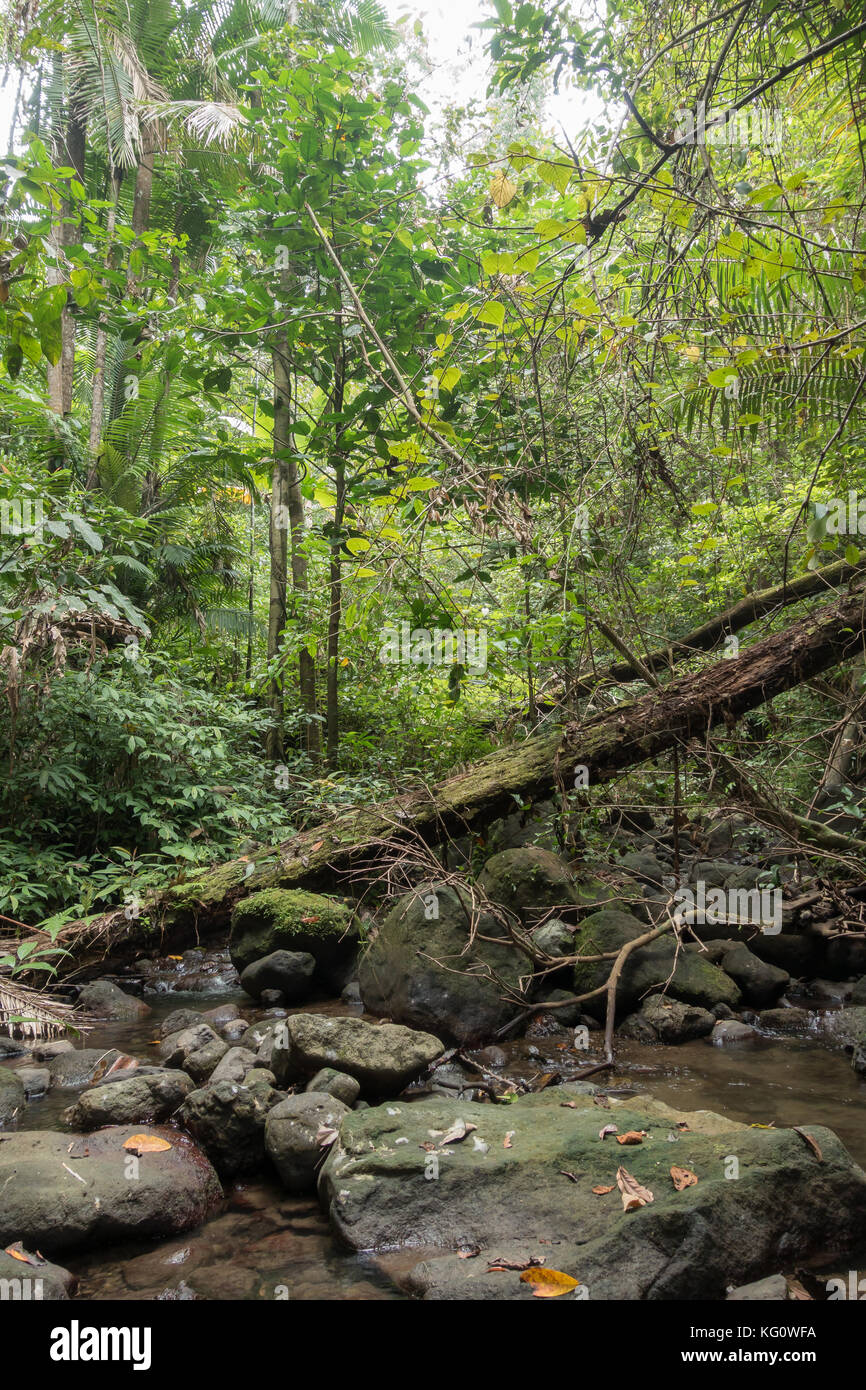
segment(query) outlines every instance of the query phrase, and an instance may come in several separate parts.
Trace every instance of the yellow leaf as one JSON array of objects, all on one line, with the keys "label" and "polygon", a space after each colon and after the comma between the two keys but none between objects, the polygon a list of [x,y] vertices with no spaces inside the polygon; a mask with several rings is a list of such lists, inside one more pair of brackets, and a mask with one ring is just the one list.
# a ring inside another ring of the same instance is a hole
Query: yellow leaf
[{"label": "yellow leaf", "polygon": [[518,191],[517,186],[508,179],[504,172],[500,170],[492,179],[489,186],[490,197],[496,206],[501,209],[508,205],[513,199]]},{"label": "yellow leaf", "polygon": [[561,1271],[541,1267],[526,1269],[520,1276],[520,1281],[534,1285],[533,1296],[547,1298],[560,1296],[578,1286],[580,1281]]},{"label": "yellow leaf", "polygon": [[123,1148],[137,1155],[153,1152],[163,1152],[171,1149],[172,1145],[167,1141],[157,1136],[144,1134],[135,1134],[127,1139],[123,1144]]}]

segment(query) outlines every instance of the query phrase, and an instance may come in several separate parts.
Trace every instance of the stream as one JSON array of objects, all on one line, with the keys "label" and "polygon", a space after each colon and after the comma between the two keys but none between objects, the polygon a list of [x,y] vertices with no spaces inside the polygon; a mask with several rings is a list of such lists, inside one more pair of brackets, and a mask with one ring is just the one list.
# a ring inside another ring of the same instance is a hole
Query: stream
[{"label": "stream", "polygon": [[[393,1257],[364,1257],[342,1251],[333,1240],[316,1198],[287,1193],[275,1179],[259,1178],[227,1185],[224,1207],[194,1231],[158,1241],[129,1242],[65,1257],[61,1262],[79,1277],[78,1300],[271,1300],[375,1300],[403,1298],[386,1271],[399,1275]],[[856,1076],[845,1054],[828,1050],[806,1039],[764,1037],[750,1043],[718,1048],[702,1040],[667,1047],[620,1041],[615,1071],[591,1078],[604,1089],[623,1093],[643,1091],[681,1110],[711,1109],[748,1124],[787,1126],[823,1124],[836,1132],[859,1164],[866,1168],[866,1079]],[[116,1047],[144,1061],[153,1059],[153,1041],[163,1018],[180,1007],[208,1010],[218,1004],[237,1003],[244,1017],[255,1023],[264,1012],[236,987],[209,993],[148,993],[145,997],[153,1012],[142,1021],[97,1023],[86,1035],[86,1047]],[[569,1078],[599,1059],[599,1053],[566,1046],[558,1036],[525,1038],[501,1045],[498,1070],[533,1087]],[[78,1092],[56,1088],[29,1102],[18,1123],[21,1129],[63,1129],[62,1115]],[[362,1015],[359,1009],[338,1001],[319,1001],[291,1011]],[[410,1265],[422,1257],[417,1250],[408,1254]],[[26,1064],[24,1057],[9,1060],[12,1067]]]}]

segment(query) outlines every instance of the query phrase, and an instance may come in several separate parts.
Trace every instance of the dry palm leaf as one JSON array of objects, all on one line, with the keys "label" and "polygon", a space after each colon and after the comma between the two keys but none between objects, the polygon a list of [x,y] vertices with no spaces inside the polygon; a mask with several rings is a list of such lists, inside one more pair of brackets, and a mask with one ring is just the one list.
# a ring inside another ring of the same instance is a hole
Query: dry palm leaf
[{"label": "dry palm leaf", "polygon": [[80,1015],[72,1006],[53,1000],[46,1002],[44,995],[16,981],[3,976],[0,980],[0,1029],[10,1033],[13,1029],[26,1039],[49,1038],[65,1031],[68,1026],[74,1026],[78,1030],[84,1030],[90,1025],[80,1020]]}]

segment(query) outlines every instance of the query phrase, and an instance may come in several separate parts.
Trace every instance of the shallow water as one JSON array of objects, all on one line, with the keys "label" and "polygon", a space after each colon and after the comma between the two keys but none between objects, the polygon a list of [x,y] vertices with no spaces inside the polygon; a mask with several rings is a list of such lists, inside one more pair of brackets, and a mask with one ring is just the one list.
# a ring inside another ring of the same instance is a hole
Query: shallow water
[{"label": "shallow water", "polygon": [[[130,1242],[65,1259],[64,1264],[79,1276],[78,1299],[382,1300],[402,1298],[375,1261],[344,1252],[335,1245],[315,1198],[287,1194],[275,1180],[243,1181],[227,1189],[225,1204],[204,1225],[184,1235],[157,1242]],[[711,1109],[748,1124],[825,1125],[837,1133],[857,1161],[866,1168],[866,1079],[856,1076],[845,1053],[830,1052],[808,1039],[762,1038],[757,1041],[720,1048],[701,1040],[674,1047],[648,1047],[632,1042],[619,1044],[616,1069],[590,1078],[603,1090],[645,1091],[681,1110]],[[144,1060],[153,1060],[160,1021],[177,1008],[205,1009],[233,1001],[251,1023],[263,1015],[240,990],[214,994],[147,994],[152,1013],[140,1022],[99,1024],[85,1036],[83,1046],[121,1049]],[[600,1060],[601,1034],[590,1034],[590,1050],[575,1050],[566,1034],[504,1043],[498,1072],[533,1085],[552,1074],[564,1080]],[[76,1091],[56,1090],[28,1105],[19,1122],[21,1128],[63,1128],[62,1113],[73,1102]],[[304,1012],[359,1013],[337,1000],[306,1004]]]}]

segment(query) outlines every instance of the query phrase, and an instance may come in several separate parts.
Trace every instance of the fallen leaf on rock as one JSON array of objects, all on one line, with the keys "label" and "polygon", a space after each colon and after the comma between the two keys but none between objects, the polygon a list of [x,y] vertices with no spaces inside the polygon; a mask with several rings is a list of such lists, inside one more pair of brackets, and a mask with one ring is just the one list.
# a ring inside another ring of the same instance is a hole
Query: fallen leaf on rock
[{"label": "fallen leaf on rock", "polygon": [[5,1249],[5,1253],[17,1260],[32,1266],[37,1266],[45,1263],[44,1259],[40,1256],[34,1256],[25,1251],[21,1241],[17,1241]]},{"label": "fallen leaf on rock", "polygon": [[560,1296],[578,1286],[579,1281],[566,1273],[554,1269],[544,1268],[526,1269],[520,1276],[521,1281],[533,1285],[533,1296],[547,1298]]},{"label": "fallen leaf on rock", "polygon": [[319,1147],[330,1147],[336,1140],[338,1136],[338,1131],[336,1128],[322,1124],[317,1130],[316,1139]]},{"label": "fallen leaf on rock", "polygon": [[607,1186],[603,1185],[599,1185],[592,1188],[592,1193],[595,1195],[606,1195],[613,1191],[614,1189],[613,1185]]},{"label": "fallen leaf on rock", "polygon": [[137,1134],[127,1138],[122,1147],[136,1155],[147,1153],[163,1152],[171,1149],[172,1145],[167,1141],[157,1136],[142,1134]]},{"label": "fallen leaf on rock", "polygon": [[616,1135],[618,1132],[617,1125],[609,1124],[603,1127],[599,1132],[599,1139],[604,1140],[609,1135]]},{"label": "fallen leaf on rock", "polygon": [[516,1131],[510,1131],[506,1133],[504,1140],[504,1149],[510,1149],[513,1147],[512,1141]]},{"label": "fallen leaf on rock", "polygon": [[468,1123],[462,1119],[458,1119],[452,1127],[440,1140],[439,1147],[442,1148],[448,1144],[460,1142],[477,1129],[476,1124]]},{"label": "fallen leaf on rock", "polygon": [[480,1247],[475,1247],[471,1248],[461,1249],[457,1252],[459,1259],[471,1259],[477,1257],[480,1253]]},{"label": "fallen leaf on rock", "polygon": [[566,1170],[559,1170],[560,1175],[564,1176],[576,1183],[580,1180],[578,1176],[574,1173],[570,1171]]},{"label": "fallen leaf on rock", "polygon": [[798,1134],[811,1149],[814,1153],[819,1164],[824,1162],[822,1151],[816,1140],[802,1128],[794,1125],[793,1131]]},{"label": "fallen leaf on rock", "polygon": [[167,955],[166,959],[177,962],[181,962],[183,959],[182,955]]},{"label": "fallen leaf on rock", "polygon": [[488,1267],[488,1272],[518,1272],[541,1266],[545,1263],[542,1257],[531,1256],[524,1260],[514,1260],[501,1257],[497,1257],[490,1261]]},{"label": "fallen leaf on rock", "polygon": [[686,1168],[674,1165],[670,1169],[670,1175],[673,1181],[674,1186],[677,1191],[682,1191],[689,1187],[697,1185],[698,1181],[697,1175],[692,1171]]},{"label": "fallen leaf on rock", "polygon": [[323,840],[319,840],[312,845],[310,852],[313,853],[317,851],[322,848],[324,842]]},{"label": "fallen leaf on rock", "polygon": [[785,1276],[785,1281],[787,1289],[787,1296],[790,1301],[814,1301],[813,1296],[809,1293],[801,1282],[795,1276]]},{"label": "fallen leaf on rock", "polygon": [[620,1166],[617,1171],[616,1179],[622,1198],[624,1211],[628,1212],[642,1207],[653,1202],[654,1198],[652,1192],[641,1185],[633,1175]]},{"label": "fallen leaf on rock", "polygon": [[629,1131],[622,1135],[617,1135],[617,1142],[623,1145],[630,1145],[641,1144],[647,1136],[647,1131]]},{"label": "fallen leaf on rock", "polygon": [[576,1102],[572,1101],[569,1101],[560,1103],[560,1108],[570,1108],[574,1109],[578,1108]]}]

